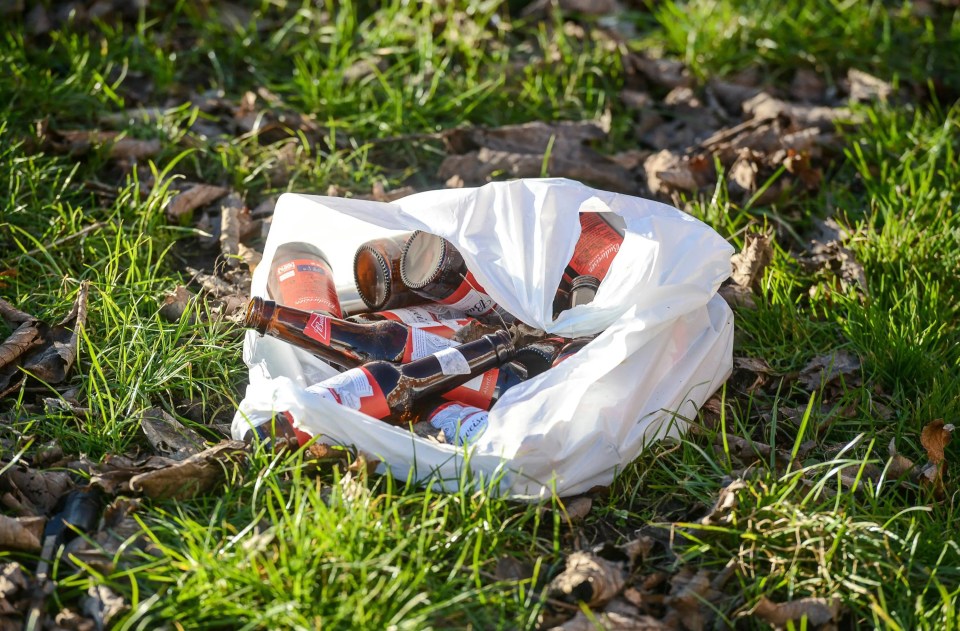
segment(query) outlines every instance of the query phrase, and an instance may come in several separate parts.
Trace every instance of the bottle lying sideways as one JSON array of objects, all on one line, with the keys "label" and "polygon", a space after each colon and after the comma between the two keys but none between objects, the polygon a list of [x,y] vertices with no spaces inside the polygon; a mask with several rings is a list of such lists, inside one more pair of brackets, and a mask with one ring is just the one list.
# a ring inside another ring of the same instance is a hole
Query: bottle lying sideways
[{"label": "bottle lying sideways", "polygon": [[373,312],[361,313],[345,318],[351,322],[368,323],[387,321],[393,321],[402,323],[412,327],[418,327],[427,332],[450,339],[460,330],[475,320],[463,313],[440,305],[425,304],[417,306]]},{"label": "bottle lying sideways", "polygon": [[507,331],[500,331],[454,348],[446,348],[420,359],[399,366],[386,361],[369,362],[308,387],[307,392],[393,424],[405,425],[412,421],[415,403],[430,396],[448,392],[477,376],[512,359],[516,350]]},{"label": "bottle lying sideways", "polygon": [[[364,323],[343,320],[320,313],[313,313],[282,305],[255,296],[249,303],[243,319],[243,326],[254,329],[262,335],[269,335],[304,349],[329,362],[343,367],[352,368],[369,361],[408,362],[420,359],[440,350],[455,346],[459,343],[420,327],[410,326],[398,321],[388,319]],[[451,328],[446,323],[443,328]]]}]

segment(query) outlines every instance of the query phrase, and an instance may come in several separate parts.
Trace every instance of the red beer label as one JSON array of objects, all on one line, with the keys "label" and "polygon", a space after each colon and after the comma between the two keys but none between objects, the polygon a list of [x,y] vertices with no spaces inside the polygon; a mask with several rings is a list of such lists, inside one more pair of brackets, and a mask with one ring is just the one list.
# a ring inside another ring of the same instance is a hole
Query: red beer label
[{"label": "red beer label", "polygon": [[580,213],[581,233],[572,257],[565,270],[564,279],[570,283],[574,277],[581,275],[588,275],[593,276],[602,281],[609,269],[623,241],[623,237],[597,213],[593,212]]},{"label": "red beer label", "polygon": [[457,401],[484,410],[489,410],[499,376],[499,368],[493,368],[442,395],[442,398],[453,401]]},{"label": "red beer label", "polygon": [[307,311],[320,311],[328,313],[338,318],[343,317],[331,270],[327,263],[318,259],[297,259],[279,266],[276,271],[278,284],[278,303]]},{"label": "red beer label", "polygon": [[329,318],[319,314],[312,314],[304,330],[305,335],[325,345],[329,346],[331,335],[331,327]]},{"label": "red beer label", "polygon": [[421,359],[445,349],[454,347],[459,345],[459,342],[454,341],[449,338],[434,334],[429,329],[420,327],[410,327],[402,359],[402,363],[407,363]]},{"label": "red beer label", "polygon": [[307,391],[333,401],[345,407],[357,410],[374,418],[382,419],[390,415],[390,410],[383,393],[379,385],[368,370],[361,366],[344,372],[340,374],[308,387]]},{"label": "red beer label", "polygon": [[458,288],[448,297],[437,302],[472,316],[480,316],[491,312],[496,306],[493,300],[484,291],[471,272],[468,272]]}]

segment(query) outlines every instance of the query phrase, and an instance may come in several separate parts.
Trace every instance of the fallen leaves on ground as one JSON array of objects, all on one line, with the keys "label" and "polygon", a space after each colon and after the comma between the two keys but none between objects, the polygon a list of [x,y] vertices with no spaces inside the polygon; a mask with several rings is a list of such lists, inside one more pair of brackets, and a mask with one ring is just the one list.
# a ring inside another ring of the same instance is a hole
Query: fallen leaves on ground
[{"label": "fallen leaves on ground", "polygon": [[27,552],[38,552],[41,547],[41,541],[46,517],[11,517],[0,514],[0,549],[17,550]]},{"label": "fallen leaves on ground", "polygon": [[20,324],[0,346],[0,396],[4,396],[16,389],[28,374],[50,385],[60,384],[65,380],[76,358],[80,332],[86,323],[89,284],[82,282],[70,312],[59,324],[50,326],[13,307],[4,301],[0,314],[9,321]]},{"label": "fallen leaves on ground", "polygon": [[181,461],[197,454],[203,450],[205,441],[193,430],[185,426],[163,410],[159,408],[149,408],[142,413],[140,417],[141,428],[157,455],[164,456],[177,461]]},{"label": "fallen leaves on ground", "polygon": [[155,499],[187,499],[211,490],[235,474],[244,457],[245,444],[240,441],[224,441],[197,454],[180,461],[160,456],[153,456],[139,461],[120,456],[106,459],[91,479],[92,484],[101,488],[108,494],[140,494]]},{"label": "fallen leaves on ground", "polygon": [[822,598],[805,598],[779,603],[775,603],[763,596],[753,610],[752,615],[780,630],[790,628],[800,628],[806,619],[806,629],[826,631],[828,629],[836,629],[841,609],[839,600]]},{"label": "fallen leaves on ground", "polygon": [[947,469],[947,462],[945,458],[945,449],[951,440],[955,428],[954,424],[945,424],[942,419],[938,419],[926,425],[921,432],[921,443],[926,451],[929,461],[921,470],[921,481],[931,489],[936,498],[941,499],[946,495],[944,480]]}]

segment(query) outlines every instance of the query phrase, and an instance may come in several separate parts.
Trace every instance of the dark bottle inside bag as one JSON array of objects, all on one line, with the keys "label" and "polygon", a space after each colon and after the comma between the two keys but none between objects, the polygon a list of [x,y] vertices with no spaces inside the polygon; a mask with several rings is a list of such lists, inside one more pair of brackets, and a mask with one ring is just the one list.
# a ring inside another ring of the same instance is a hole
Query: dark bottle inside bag
[{"label": "dark bottle inside bag", "polygon": [[593,341],[594,337],[586,337],[582,338],[577,338],[569,342],[562,347],[551,365],[556,366],[560,364],[571,357],[592,341]]},{"label": "dark bottle inside bag", "polygon": [[308,387],[307,391],[378,419],[401,425],[410,422],[416,402],[450,390],[491,369],[512,359],[516,351],[509,335],[503,330],[458,347],[445,349],[419,360],[398,366],[387,362],[380,361],[370,362]]},{"label": "dark bottle inside bag", "polygon": [[516,318],[499,307],[486,293],[469,270],[460,252],[445,238],[418,230],[409,239],[404,247],[400,264],[400,270],[403,283],[419,295],[482,320],[497,322],[501,319],[508,324],[516,322]]},{"label": "dark bottle inside bag", "polygon": [[400,272],[400,261],[404,246],[411,234],[407,234],[377,239],[366,242],[359,247],[354,258],[354,278],[359,295],[369,308],[377,311],[413,305],[424,301],[423,297],[409,289],[403,282]]},{"label": "dark bottle inside bag", "polygon": [[283,244],[275,251],[267,283],[267,295],[279,304],[307,311],[325,313],[338,318],[343,316],[331,268],[328,261],[322,251],[308,243],[292,242]]},{"label": "dark bottle inside bag", "polygon": [[439,350],[455,346],[457,342],[435,335],[420,328],[408,326],[400,322],[387,320],[363,324],[331,317],[321,313],[312,313],[255,297],[250,301],[242,324],[264,335],[269,335],[304,349],[329,362],[348,368],[370,361],[408,362],[422,358]]},{"label": "dark bottle inside bag", "polygon": [[527,370],[529,377],[537,376],[552,367],[553,363],[568,340],[558,337],[551,337],[528,344],[518,349],[516,361],[524,365]]}]

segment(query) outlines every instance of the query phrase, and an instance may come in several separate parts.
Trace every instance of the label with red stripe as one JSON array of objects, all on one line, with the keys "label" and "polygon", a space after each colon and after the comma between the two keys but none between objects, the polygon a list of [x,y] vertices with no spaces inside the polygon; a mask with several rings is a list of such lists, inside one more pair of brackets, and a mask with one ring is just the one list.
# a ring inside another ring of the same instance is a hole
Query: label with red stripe
[{"label": "label with red stripe", "polygon": [[305,335],[325,345],[329,346],[331,334],[330,319],[324,315],[316,314],[312,314],[304,330]]},{"label": "label with red stripe", "polygon": [[323,311],[337,317],[343,317],[331,270],[328,264],[321,259],[297,259],[278,266],[276,270],[279,294],[278,303],[307,311]]},{"label": "label with red stripe", "polygon": [[592,212],[580,213],[581,234],[564,275],[565,280],[569,282],[577,275],[591,275],[602,281],[609,269],[623,241],[623,237],[597,213]]},{"label": "label with red stripe", "polygon": [[448,297],[438,302],[449,307],[463,312],[472,316],[484,315],[492,311],[496,305],[492,299],[484,291],[471,272],[468,272],[458,288]]},{"label": "label with red stripe", "polygon": [[307,391],[352,409],[357,410],[374,418],[381,419],[390,415],[390,410],[380,386],[366,368],[362,366],[347,371],[308,387]]},{"label": "label with red stripe", "polygon": [[485,410],[489,410],[499,376],[499,368],[493,368],[442,395],[444,399],[461,402]]},{"label": "label with red stripe", "polygon": [[430,332],[427,328],[412,327],[409,332],[402,359],[402,363],[418,360],[446,349],[456,347],[459,343],[448,338],[436,335]]},{"label": "label with red stripe", "polygon": [[460,446],[473,442],[486,430],[488,422],[488,413],[484,410],[452,401],[437,408],[428,420],[432,426],[442,431],[447,442]]}]

